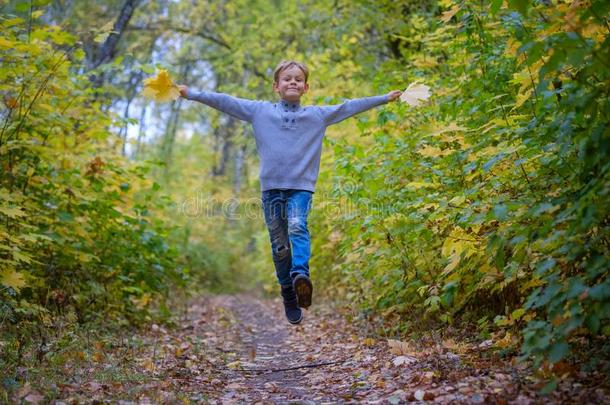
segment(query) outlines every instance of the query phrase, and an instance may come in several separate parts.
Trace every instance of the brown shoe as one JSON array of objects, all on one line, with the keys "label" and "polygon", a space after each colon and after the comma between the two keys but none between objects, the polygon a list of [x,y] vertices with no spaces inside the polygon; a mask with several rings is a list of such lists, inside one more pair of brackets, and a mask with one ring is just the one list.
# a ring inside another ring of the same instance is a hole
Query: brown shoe
[{"label": "brown shoe", "polygon": [[294,278],[293,283],[293,287],[297,297],[298,305],[303,308],[307,308],[311,306],[313,286],[311,281],[309,277],[303,274],[299,274]]}]

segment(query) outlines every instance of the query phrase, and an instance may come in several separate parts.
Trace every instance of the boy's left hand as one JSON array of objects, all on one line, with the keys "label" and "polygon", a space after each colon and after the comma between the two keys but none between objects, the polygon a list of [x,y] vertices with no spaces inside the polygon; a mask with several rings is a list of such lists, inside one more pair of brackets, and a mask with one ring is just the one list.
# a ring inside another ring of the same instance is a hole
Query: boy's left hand
[{"label": "boy's left hand", "polygon": [[395,91],[390,91],[387,95],[390,102],[393,101],[397,100],[402,94],[402,91],[400,90],[393,90]]},{"label": "boy's left hand", "polygon": [[177,85],[178,91],[179,89],[180,94],[182,97],[186,97],[188,93],[188,86],[184,85]]}]

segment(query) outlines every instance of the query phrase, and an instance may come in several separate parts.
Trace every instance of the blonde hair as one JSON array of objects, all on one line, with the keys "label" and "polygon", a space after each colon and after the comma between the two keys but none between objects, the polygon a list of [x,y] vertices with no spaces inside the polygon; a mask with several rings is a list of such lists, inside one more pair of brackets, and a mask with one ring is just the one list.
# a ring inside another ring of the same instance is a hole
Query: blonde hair
[{"label": "blonde hair", "polygon": [[292,60],[284,60],[279,63],[275,69],[273,76],[276,83],[279,81],[279,76],[281,72],[291,67],[295,66],[299,68],[303,72],[305,76],[305,83],[307,83],[309,74],[309,69],[303,64],[299,62]]}]

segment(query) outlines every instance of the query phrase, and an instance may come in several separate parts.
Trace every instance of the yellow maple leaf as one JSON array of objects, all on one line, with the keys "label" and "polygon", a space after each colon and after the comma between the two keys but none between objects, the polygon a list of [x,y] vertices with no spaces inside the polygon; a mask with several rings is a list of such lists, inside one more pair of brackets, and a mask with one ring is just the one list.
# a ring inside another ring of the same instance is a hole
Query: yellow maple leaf
[{"label": "yellow maple leaf", "polygon": [[459,5],[453,5],[453,7],[452,8],[448,10],[443,12],[441,17],[440,20],[446,23],[448,23],[455,14],[461,9],[461,5],[457,4]]},{"label": "yellow maple leaf", "polygon": [[370,338],[365,338],[362,342],[364,346],[375,346],[376,342],[376,340],[372,338],[368,337]]},{"label": "yellow maple leaf", "polygon": [[391,353],[395,355],[412,355],[417,351],[407,342],[401,341],[393,339],[387,339],[387,343]]},{"label": "yellow maple leaf", "polygon": [[171,80],[166,70],[160,70],[156,77],[144,79],[144,88],[142,92],[143,96],[147,97],[159,102],[165,102],[175,100],[179,97],[180,94],[178,88]]},{"label": "yellow maple leaf", "polygon": [[227,368],[234,370],[242,369],[241,368],[241,362],[238,360],[227,364]]},{"label": "yellow maple leaf", "polygon": [[532,89],[530,88],[523,93],[518,93],[516,99],[514,107],[511,110],[511,112],[516,109],[522,106],[526,101],[530,99],[533,93]]},{"label": "yellow maple leaf", "polygon": [[449,123],[449,125],[444,125],[437,128],[430,134],[434,136],[442,134],[446,132],[453,132],[464,131],[468,129],[468,128],[460,126],[454,122]]},{"label": "yellow maple leaf", "polygon": [[5,270],[0,273],[0,284],[9,287],[13,288],[15,291],[19,292],[21,288],[25,286],[26,282],[22,274],[17,272],[12,269],[8,269],[10,270]]},{"label": "yellow maple leaf", "polygon": [[434,183],[418,182],[410,182],[405,185],[407,188],[411,188],[416,190],[422,188],[438,188],[438,184]]},{"label": "yellow maple leaf", "polygon": [[443,275],[447,275],[451,273],[459,264],[461,260],[461,255],[459,254],[454,253],[449,256],[449,262],[446,266],[443,271]]},{"label": "yellow maple leaf", "polygon": [[155,369],[155,364],[152,359],[147,359],[143,362],[142,366],[143,366],[145,370],[150,371],[154,371]]},{"label": "yellow maple leaf", "polygon": [[429,145],[424,145],[424,146],[417,150],[417,153],[423,156],[428,157],[440,157],[444,156],[453,152],[452,150],[443,150],[435,146]]},{"label": "yellow maple leaf", "polygon": [[7,48],[12,48],[15,44],[14,42],[6,39],[7,38],[0,37],[0,48],[9,49]]},{"label": "yellow maple leaf", "polygon": [[100,363],[105,360],[105,356],[104,352],[100,351],[96,351],[92,356],[91,359],[96,363]]},{"label": "yellow maple leaf", "polygon": [[419,106],[423,101],[427,100],[430,96],[429,87],[425,85],[421,84],[417,82],[412,82],[407,88],[400,97],[400,100],[414,107]]},{"label": "yellow maple leaf", "polygon": [[26,216],[26,212],[22,211],[21,208],[13,207],[0,207],[0,213],[10,218],[14,218]]},{"label": "yellow maple leaf", "polygon": [[132,303],[139,309],[143,309],[148,306],[152,299],[151,294],[147,293],[143,293],[141,297],[138,298],[132,297],[131,298]]},{"label": "yellow maple leaf", "polygon": [[412,59],[411,63],[415,66],[423,69],[435,67],[439,64],[437,60],[433,58],[428,57],[430,56],[422,55],[424,56],[419,56]]},{"label": "yellow maple leaf", "polygon": [[522,45],[519,41],[512,38],[508,40],[506,44],[504,53],[507,55],[515,57],[516,55],[517,57],[519,47]]}]

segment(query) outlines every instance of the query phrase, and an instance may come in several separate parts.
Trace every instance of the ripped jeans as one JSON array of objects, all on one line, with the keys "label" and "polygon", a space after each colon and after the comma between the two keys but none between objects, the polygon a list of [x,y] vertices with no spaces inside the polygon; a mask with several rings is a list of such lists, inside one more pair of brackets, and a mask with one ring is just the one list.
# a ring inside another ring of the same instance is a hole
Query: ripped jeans
[{"label": "ripped jeans", "polygon": [[281,286],[290,286],[294,277],[298,274],[303,274],[309,276],[309,260],[311,251],[310,236],[307,225],[307,220],[311,207],[313,193],[309,191],[288,189],[273,189],[262,192],[263,211],[265,216],[265,221],[269,232],[272,250],[272,255],[278,281]]}]

